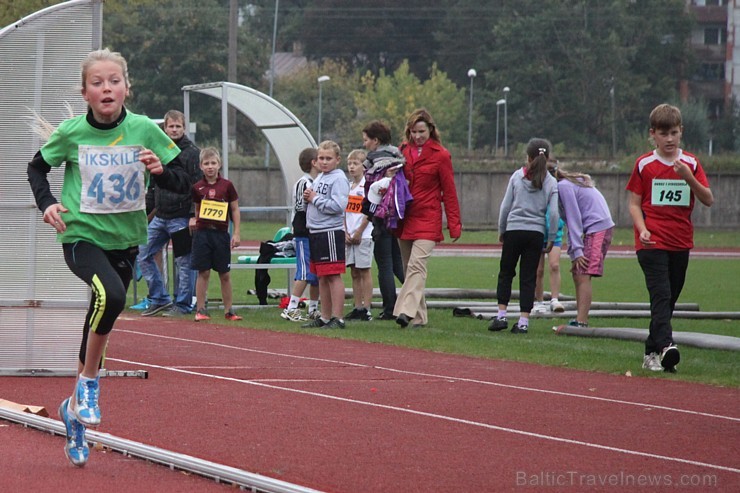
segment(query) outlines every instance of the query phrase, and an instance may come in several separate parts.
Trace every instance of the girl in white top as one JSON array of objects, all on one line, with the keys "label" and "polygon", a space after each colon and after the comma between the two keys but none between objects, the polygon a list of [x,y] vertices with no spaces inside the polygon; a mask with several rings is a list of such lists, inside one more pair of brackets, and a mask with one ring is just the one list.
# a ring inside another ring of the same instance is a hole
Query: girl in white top
[{"label": "girl in white top", "polygon": [[368,321],[372,319],[369,309],[371,305],[373,287],[371,274],[372,258],[374,243],[372,237],[373,226],[368,217],[360,211],[365,194],[365,183],[363,162],[366,158],[366,152],[362,150],[353,150],[348,156],[348,171],[350,182],[350,190],[347,208],[345,214],[345,229],[346,263],[351,272],[354,303],[354,309],[344,317],[348,320],[357,320]]}]

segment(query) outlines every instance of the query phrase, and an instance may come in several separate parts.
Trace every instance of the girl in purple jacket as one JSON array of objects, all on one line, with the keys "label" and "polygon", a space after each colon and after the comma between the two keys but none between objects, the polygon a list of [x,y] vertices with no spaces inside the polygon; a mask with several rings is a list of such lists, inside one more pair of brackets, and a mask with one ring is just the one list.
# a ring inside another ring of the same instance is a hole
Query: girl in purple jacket
[{"label": "girl in purple jacket", "polygon": [[591,280],[592,276],[603,276],[604,260],[611,242],[614,225],[608,206],[604,197],[595,187],[590,175],[568,171],[558,168],[555,175],[558,182],[558,189],[560,216],[565,220],[568,232],[568,253],[572,262],[572,273],[576,291],[577,317],[567,325],[584,327],[588,327],[588,315],[592,300],[592,289]]}]

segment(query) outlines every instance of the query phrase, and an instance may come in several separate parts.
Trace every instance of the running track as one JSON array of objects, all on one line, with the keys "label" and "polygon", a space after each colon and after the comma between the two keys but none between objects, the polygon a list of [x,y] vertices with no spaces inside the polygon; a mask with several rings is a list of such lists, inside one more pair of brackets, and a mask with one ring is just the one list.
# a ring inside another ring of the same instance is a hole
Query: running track
[{"label": "running track", "polygon": [[[116,327],[108,353],[108,369],[148,369],[150,379],[110,378],[102,382],[103,425],[99,431],[320,490],[334,492],[641,491],[740,491],[740,390],[643,377],[635,362],[632,378],[510,362],[479,359],[313,336],[195,323],[188,320],[146,319],[128,314]],[[0,422],[0,491],[79,491],[76,481],[83,480],[86,488],[110,491],[228,491],[230,487],[110,452],[92,451],[90,463],[80,471],[68,464],[62,452],[63,438]],[[57,405],[70,391],[71,379],[0,377],[0,398],[46,407],[55,419]]]}]

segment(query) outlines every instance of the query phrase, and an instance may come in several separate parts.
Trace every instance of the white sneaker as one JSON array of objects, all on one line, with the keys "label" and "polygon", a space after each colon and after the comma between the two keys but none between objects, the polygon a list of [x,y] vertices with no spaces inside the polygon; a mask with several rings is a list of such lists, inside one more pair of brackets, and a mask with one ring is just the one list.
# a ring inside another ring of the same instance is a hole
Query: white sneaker
[{"label": "white sneaker", "polygon": [[545,302],[535,301],[534,304],[533,308],[531,313],[542,314],[544,314],[548,312]]},{"label": "white sneaker", "polygon": [[642,368],[652,371],[663,371],[664,369],[660,361],[660,356],[654,352],[644,356]]},{"label": "white sneaker", "polygon": [[298,322],[305,321],[308,319],[303,316],[302,312],[299,308],[291,309],[285,308],[281,313],[281,317],[285,319],[294,322]]},{"label": "white sneaker", "polygon": [[559,300],[555,298],[556,299],[552,299],[550,304],[550,308],[552,312],[561,313],[565,311],[563,304],[559,302]]}]

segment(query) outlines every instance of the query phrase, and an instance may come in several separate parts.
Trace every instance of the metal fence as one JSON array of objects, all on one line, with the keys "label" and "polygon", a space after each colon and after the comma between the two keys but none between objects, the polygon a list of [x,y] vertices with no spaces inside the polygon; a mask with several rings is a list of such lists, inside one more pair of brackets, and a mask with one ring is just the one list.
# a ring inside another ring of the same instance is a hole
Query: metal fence
[{"label": "metal fence", "polygon": [[[42,143],[29,126],[34,111],[56,125],[69,116],[68,104],[77,115],[87,109],[80,93],[80,62],[86,54],[101,45],[102,0],[80,0],[66,2],[44,9],[0,30],[0,159],[0,175],[4,178],[0,194],[0,336],[0,374],[76,374],[81,331],[89,298],[88,287],[71,273],[64,262],[61,248],[51,227],[43,223],[27,182],[26,166]],[[56,170],[49,175],[53,192],[58,198],[64,171]]]}]

